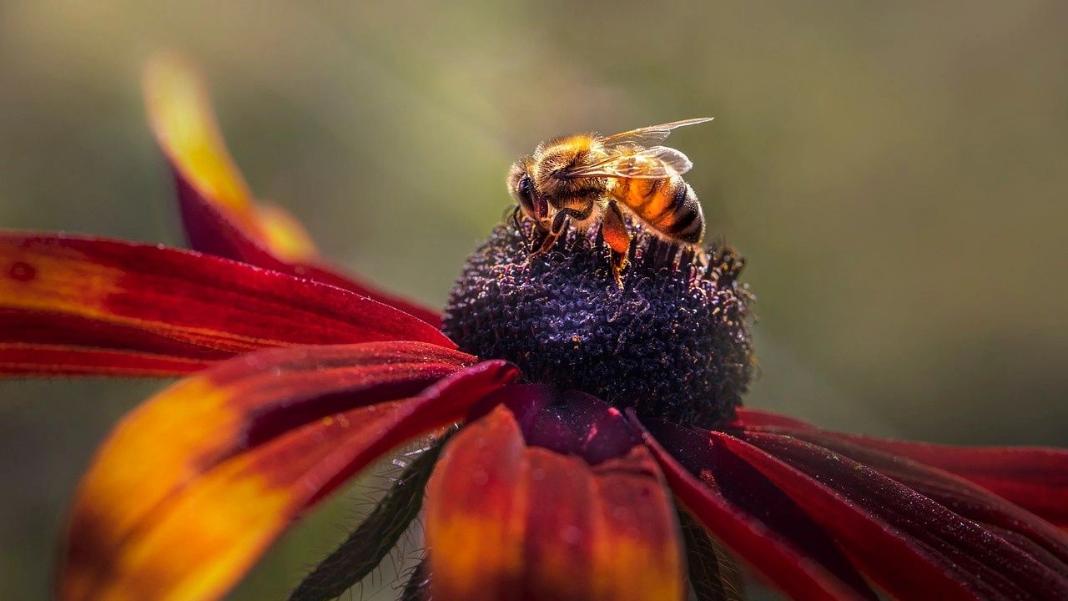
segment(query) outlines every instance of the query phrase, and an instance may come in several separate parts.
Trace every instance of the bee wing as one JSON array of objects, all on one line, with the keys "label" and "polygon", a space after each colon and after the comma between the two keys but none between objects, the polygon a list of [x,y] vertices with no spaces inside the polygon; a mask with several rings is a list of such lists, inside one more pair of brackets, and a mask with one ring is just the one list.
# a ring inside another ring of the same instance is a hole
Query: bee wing
[{"label": "bee wing", "polygon": [[675,149],[663,146],[655,146],[636,153],[620,154],[599,162],[574,168],[562,174],[565,178],[594,177],[626,178],[633,179],[662,179],[677,174],[681,175],[689,171],[693,165],[691,160],[683,153]]},{"label": "bee wing", "polygon": [[610,147],[625,144],[637,144],[641,146],[652,146],[660,144],[668,138],[673,129],[713,121],[712,117],[690,119],[649,126],[614,134],[603,138],[602,142],[606,147]]}]

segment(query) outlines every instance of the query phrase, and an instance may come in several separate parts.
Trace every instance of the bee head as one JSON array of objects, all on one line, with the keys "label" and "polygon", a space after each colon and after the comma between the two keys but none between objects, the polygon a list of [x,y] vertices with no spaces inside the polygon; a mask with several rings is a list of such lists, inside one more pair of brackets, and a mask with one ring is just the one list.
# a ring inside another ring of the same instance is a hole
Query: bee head
[{"label": "bee head", "polygon": [[548,222],[548,205],[545,201],[537,192],[532,178],[529,171],[529,167],[532,160],[530,157],[525,157],[512,165],[507,181],[509,192],[522,210],[524,214],[530,217],[540,224]]}]

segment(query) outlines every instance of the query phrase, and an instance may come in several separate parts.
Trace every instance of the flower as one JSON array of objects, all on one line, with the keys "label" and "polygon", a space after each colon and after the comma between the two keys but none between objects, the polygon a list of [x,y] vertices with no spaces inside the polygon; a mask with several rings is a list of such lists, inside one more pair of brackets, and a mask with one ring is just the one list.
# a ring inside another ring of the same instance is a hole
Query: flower
[{"label": "flower", "polygon": [[797,599],[945,598],[950,599],[1068,598],[1068,451],[1044,448],[952,447],[831,432],[790,418],[739,406],[749,375],[748,296],[736,280],[741,262],[728,248],[713,249],[708,265],[649,240],[633,257],[626,292],[618,291],[597,256],[598,240],[574,234],[549,256],[527,261],[524,226],[501,226],[469,261],[445,318],[324,267],[297,221],[279,209],[256,203],[224,147],[198,80],[176,58],[162,57],[149,65],[145,88],[153,130],[173,170],[190,251],[95,238],[5,232],[0,239],[0,372],[11,375],[185,376],[124,418],[100,449],[76,494],[57,589],[59,599],[216,599],[226,592],[290,523],[374,461],[409,440],[428,435],[435,441],[409,468],[371,517],[297,589],[296,599],[331,598],[373,567],[426,501],[427,558],[405,591],[406,598],[463,599],[683,599],[691,586],[699,600],[731,595],[727,550],[780,590]]}]

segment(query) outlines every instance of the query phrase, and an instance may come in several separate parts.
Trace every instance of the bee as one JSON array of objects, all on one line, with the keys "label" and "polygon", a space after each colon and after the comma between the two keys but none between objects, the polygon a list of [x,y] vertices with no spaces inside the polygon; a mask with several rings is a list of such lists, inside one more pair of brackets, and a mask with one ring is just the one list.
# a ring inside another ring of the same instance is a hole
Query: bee
[{"label": "bee", "polygon": [[517,204],[512,217],[517,224],[520,214],[530,218],[546,236],[534,254],[546,253],[570,224],[584,230],[600,222],[605,241],[611,249],[613,276],[620,287],[622,273],[632,241],[622,212],[627,211],[648,230],[676,244],[696,246],[702,241],[705,227],[702,210],[694,190],[681,177],[692,168],[692,162],[680,151],[661,145],[675,128],[709,122],[712,118],[696,118],[635,129],[608,136],[579,134],[551,139],[538,145],[533,154],[521,158],[512,165],[507,181],[509,192]]}]

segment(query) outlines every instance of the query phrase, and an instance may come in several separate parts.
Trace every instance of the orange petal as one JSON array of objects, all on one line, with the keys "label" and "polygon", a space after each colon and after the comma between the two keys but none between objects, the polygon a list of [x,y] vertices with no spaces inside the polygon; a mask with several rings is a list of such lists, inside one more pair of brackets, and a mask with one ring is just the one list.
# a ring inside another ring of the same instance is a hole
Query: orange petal
[{"label": "orange petal", "polygon": [[593,465],[578,456],[561,454],[543,447],[528,447],[512,412],[500,406],[487,416],[465,428],[449,443],[428,485],[427,540],[430,551],[433,599],[446,601],[513,598],[618,600],[681,599],[684,595],[684,579],[674,511],[657,466],[646,450],[638,445],[625,455]]},{"label": "orange petal", "polygon": [[339,288],[198,253],[109,240],[54,235],[0,234],[0,343],[9,345],[0,356],[0,373],[182,373],[211,361],[264,347],[297,344],[352,343],[377,340],[419,340],[451,347],[455,345],[429,324],[376,301]]},{"label": "orange petal", "polygon": [[308,258],[314,257],[317,253],[313,240],[296,218],[277,205],[260,205],[255,208],[256,219],[268,246],[280,257]]},{"label": "orange petal", "polygon": [[387,293],[317,263],[317,252],[311,239],[297,220],[276,205],[258,205],[225,146],[203,83],[190,66],[174,55],[159,55],[147,64],[144,79],[144,93],[152,129],[175,174],[180,206],[186,235],[193,249],[342,287],[398,308],[431,324],[437,324],[441,318],[436,312]]},{"label": "orange petal", "polygon": [[172,386],[124,419],[98,453],[79,490],[72,517],[65,566],[58,591],[62,600],[178,599],[197,600],[218,598],[238,579],[293,518],[383,453],[405,440],[461,418],[473,403],[515,377],[515,370],[502,362],[486,362],[464,369],[472,357],[423,343],[275,349],[235,359]]},{"label": "orange petal", "polygon": [[218,127],[204,86],[191,67],[176,55],[164,54],[152,58],[146,66],[143,83],[150,124],[163,150],[178,173],[205,198],[209,199],[219,209],[225,211],[230,218],[267,249],[286,259],[302,259],[314,256],[303,253],[286,256],[284,248],[272,248],[262,227],[254,206],[250,189],[226,148]]}]

